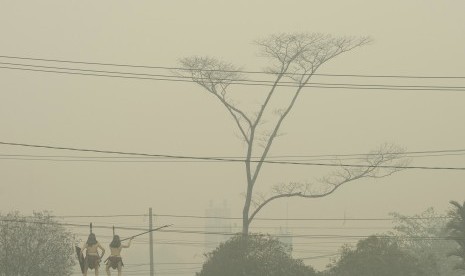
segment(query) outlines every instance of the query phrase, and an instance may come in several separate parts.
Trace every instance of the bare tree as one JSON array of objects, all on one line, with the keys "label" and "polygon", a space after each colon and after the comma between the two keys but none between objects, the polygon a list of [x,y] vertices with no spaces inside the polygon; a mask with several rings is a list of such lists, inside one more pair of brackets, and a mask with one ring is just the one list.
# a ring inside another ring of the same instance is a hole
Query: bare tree
[{"label": "bare tree", "polygon": [[[247,235],[249,231],[249,226],[253,219],[262,208],[273,200],[285,197],[298,197],[313,198],[327,196],[346,183],[366,177],[381,177],[394,173],[398,169],[394,166],[382,171],[382,166],[393,165],[399,160],[399,149],[388,145],[383,146],[374,154],[368,154],[364,165],[357,167],[348,167],[340,166],[341,170],[319,181],[327,187],[315,192],[308,184],[292,183],[275,187],[274,194],[267,198],[254,195],[254,188],[263,165],[285,119],[293,108],[299,96],[317,70],[325,63],[341,54],[368,43],[372,40],[367,37],[336,37],[329,35],[316,33],[306,34],[297,34],[278,34],[256,41],[260,54],[270,60],[270,65],[266,70],[269,75],[273,77],[272,82],[247,80],[239,68],[231,64],[209,57],[189,57],[181,59],[180,63],[186,70],[179,71],[180,75],[190,78],[219,100],[232,117],[246,146],[245,160],[246,186],[245,201],[243,209],[243,235]],[[238,84],[244,84],[264,86],[270,88],[264,95],[257,109],[249,113],[228,94],[231,85]],[[281,87],[290,98],[286,101],[281,101],[277,92]],[[273,106],[276,101],[281,104],[279,108]],[[250,210],[254,204],[256,209]]]}]

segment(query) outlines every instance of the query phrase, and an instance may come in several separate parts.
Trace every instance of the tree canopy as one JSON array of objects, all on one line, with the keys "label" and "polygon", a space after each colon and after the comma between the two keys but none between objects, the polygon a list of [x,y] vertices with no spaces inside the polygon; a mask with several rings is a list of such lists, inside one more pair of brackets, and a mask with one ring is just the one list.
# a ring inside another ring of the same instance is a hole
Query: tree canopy
[{"label": "tree canopy", "polygon": [[197,273],[197,276],[260,276],[264,275],[271,276],[310,276],[317,275],[313,268],[307,266],[300,260],[292,258],[285,245],[276,239],[269,236],[254,234],[250,234],[247,238],[240,235],[235,236],[229,240],[219,245],[216,249],[209,253],[205,254],[206,260],[202,268],[201,272]]},{"label": "tree canopy", "polygon": [[424,276],[427,269],[423,267],[417,258],[401,248],[395,240],[372,236],[358,242],[355,249],[348,246],[343,247],[339,258],[329,265],[326,275],[331,276],[394,276]]},{"label": "tree canopy", "polygon": [[465,201],[461,204],[455,201],[449,201],[453,205],[453,209],[448,213],[451,217],[447,224],[447,228],[449,232],[449,238],[457,243],[456,249],[450,252],[449,255],[458,257],[461,262],[454,267],[458,270],[465,270]]},{"label": "tree canopy", "polygon": [[22,216],[16,212],[5,215],[0,215],[0,275],[11,276],[60,276],[71,275],[73,265],[76,263],[73,254],[73,235],[60,225],[46,212],[36,212],[31,216]]},{"label": "tree canopy", "polygon": [[396,213],[390,214],[394,217],[395,231],[389,234],[396,236],[398,242],[402,249],[406,250],[410,253],[417,257],[424,267],[429,267],[425,272],[425,276],[445,275],[450,276],[461,275],[458,271],[454,271],[457,260],[449,256],[456,246],[453,241],[447,239],[447,218],[442,214],[437,213],[433,208],[429,208],[419,214],[411,216],[407,216]]}]

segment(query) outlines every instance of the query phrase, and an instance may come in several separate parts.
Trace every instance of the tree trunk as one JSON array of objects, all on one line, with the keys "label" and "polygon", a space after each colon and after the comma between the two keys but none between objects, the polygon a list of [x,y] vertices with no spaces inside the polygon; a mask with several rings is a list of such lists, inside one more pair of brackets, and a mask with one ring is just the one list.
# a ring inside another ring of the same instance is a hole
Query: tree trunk
[{"label": "tree trunk", "polygon": [[244,202],[243,215],[243,226],[242,233],[243,237],[247,237],[249,233],[249,223],[250,225],[249,219],[249,215],[251,202],[252,196],[252,187],[251,183],[248,183],[248,185],[245,203]]}]

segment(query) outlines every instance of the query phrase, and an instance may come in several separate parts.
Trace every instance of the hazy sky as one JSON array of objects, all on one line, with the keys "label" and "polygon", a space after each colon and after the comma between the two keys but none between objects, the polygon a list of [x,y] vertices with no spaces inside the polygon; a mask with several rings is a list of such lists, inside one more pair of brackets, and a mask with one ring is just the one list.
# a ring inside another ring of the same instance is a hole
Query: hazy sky
[{"label": "hazy sky", "polygon": [[[328,1],[249,1],[200,0],[192,1],[1,1],[0,18],[0,55],[94,62],[176,67],[180,58],[193,55],[209,55],[231,62],[247,70],[260,71],[268,62],[258,56],[254,40],[276,32],[319,32],[337,35],[373,36],[374,43],[337,58],[324,66],[319,73],[348,74],[437,76],[465,76],[465,2],[460,0]],[[243,156],[245,148],[237,136],[235,125],[219,102],[193,83],[125,79],[20,71],[0,68],[0,141],[117,151],[196,156]],[[5,159],[0,159],[0,213],[16,210],[28,215],[34,210],[49,210],[58,215],[145,214],[150,206],[156,214],[187,215],[203,215],[210,201],[229,202],[232,216],[241,216],[245,176],[241,164],[185,162],[68,162]],[[320,89],[308,87],[281,129],[285,134],[276,141],[270,155],[305,155],[365,153],[386,142],[398,144],[410,151],[465,149],[465,92]],[[346,186],[327,199],[278,201],[262,212],[261,217],[320,218],[385,218],[391,210],[411,216],[431,206],[445,212],[450,200],[464,201],[465,171],[409,170],[384,179],[359,181]],[[308,181],[325,175],[327,168],[267,165],[256,187],[262,191],[279,182]],[[370,79],[315,77],[314,82],[410,85],[465,86],[465,79]],[[104,155],[0,146],[0,154],[59,156],[102,156]],[[414,158],[412,165],[451,167],[465,167],[465,156],[450,156]],[[203,246],[177,246],[166,246],[165,255],[182,255],[182,261],[202,262]],[[331,230],[336,234],[366,234],[383,231],[374,229],[380,225],[347,221],[346,227],[372,227],[361,231]],[[292,223],[291,231],[296,234],[328,232],[296,227],[327,226],[321,222]],[[203,227],[204,220],[185,220],[163,217],[156,223]],[[257,104],[251,95],[257,88],[236,86],[233,90],[244,95],[240,102]],[[147,219],[93,221],[97,224],[147,225]],[[297,258],[325,255],[302,245],[294,254]],[[67,65],[0,58],[0,62],[63,66]],[[202,235],[170,236],[173,240],[203,241]],[[130,69],[72,65],[76,68],[131,71]],[[285,222],[258,222],[252,226],[281,227]],[[138,69],[131,72],[173,74],[169,71]],[[132,252],[142,255],[146,253],[144,245],[136,245]],[[309,259],[306,263],[321,267],[320,262]],[[88,223],[90,218],[67,220]],[[324,247],[333,253],[337,247]]]}]

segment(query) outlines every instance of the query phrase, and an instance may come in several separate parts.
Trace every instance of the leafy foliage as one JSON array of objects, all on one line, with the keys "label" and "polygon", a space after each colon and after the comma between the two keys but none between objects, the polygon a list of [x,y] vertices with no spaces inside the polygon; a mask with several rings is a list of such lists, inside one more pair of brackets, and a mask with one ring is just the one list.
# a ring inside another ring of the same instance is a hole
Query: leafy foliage
[{"label": "leafy foliage", "polygon": [[448,221],[447,226],[449,233],[449,238],[454,241],[459,245],[455,250],[451,251],[449,255],[458,257],[462,261],[457,265],[455,267],[456,269],[465,270],[465,201],[463,205],[455,201],[450,202],[453,206],[453,210],[450,211],[449,214],[452,218]]},{"label": "leafy foliage", "polygon": [[197,273],[197,276],[260,276],[264,275],[271,276],[313,276],[317,273],[310,267],[304,265],[302,261],[291,257],[285,245],[272,237],[256,234],[250,234],[247,238],[240,235],[234,237],[222,244],[211,252],[205,255],[207,259],[202,268],[201,272]]},{"label": "leafy foliage", "polygon": [[21,216],[19,213],[16,212],[5,215],[0,215],[0,275],[17,276],[58,276],[71,275],[72,268],[75,263],[73,253],[73,235],[56,222],[47,212],[37,212],[31,217]]},{"label": "leafy foliage", "polygon": [[401,249],[395,240],[391,239],[380,238],[375,236],[359,241],[354,249],[348,246],[343,247],[340,257],[329,265],[326,275],[331,276],[394,276],[424,276],[427,269],[422,266],[417,258],[410,254],[406,251]]},{"label": "leafy foliage", "polygon": [[429,208],[420,214],[412,216],[406,216],[395,213],[390,214],[394,217],[395,228],[395,232],[391,233],[397,237],[399,245],[413,255],[417,257],[424,267],[428,268],[426,272],[425,276],[442,275],[453,276],[461,274],[453,269],[456,263],[454,259],[449,257],[450,253],[455,247],[453,242],[446,239],[447,233],[446,227],[447,219],[443,214],[438,214],[433,208]]}]

